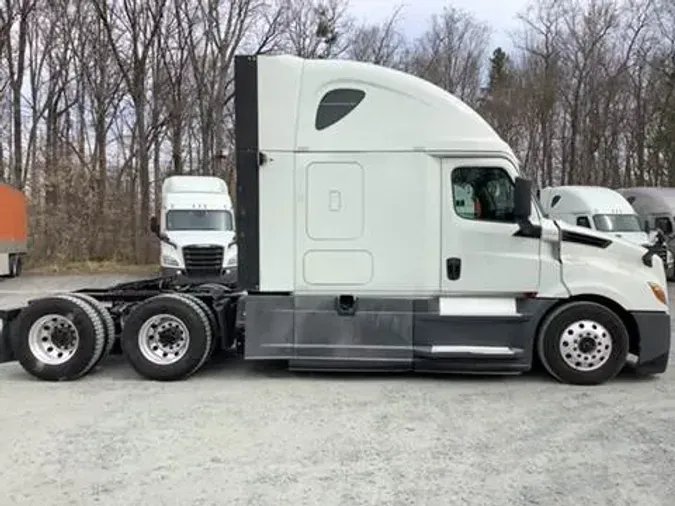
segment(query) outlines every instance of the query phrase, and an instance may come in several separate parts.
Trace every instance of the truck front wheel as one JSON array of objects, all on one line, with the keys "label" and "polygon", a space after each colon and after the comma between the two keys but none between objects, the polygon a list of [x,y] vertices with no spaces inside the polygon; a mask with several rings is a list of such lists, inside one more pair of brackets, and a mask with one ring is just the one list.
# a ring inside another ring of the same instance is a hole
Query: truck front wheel
[{"label": "truck front wheel", "polygon": [[122,351],[134,369],[143,377],[154,380],[169,381],[185,379],[193,374],[202,366],[209,354],[213,337],[209,319],[200,306],[190,299],[177,294],[163,294],[152,298],[136,306],[127,318],[121,336]]},{"label": "truck front wheel", "polygon": [[629,349],[629,337],[625,326],[619,317],[613,311],[598,303],[583,301],[578,301],[565,304],[553,310],[545,319],[541,326],[537,340],[537,353],[543,365],[550,375],[560,382],[579,385],[596,385],[604,383],[612,379],[622,370],[626,363]]}]

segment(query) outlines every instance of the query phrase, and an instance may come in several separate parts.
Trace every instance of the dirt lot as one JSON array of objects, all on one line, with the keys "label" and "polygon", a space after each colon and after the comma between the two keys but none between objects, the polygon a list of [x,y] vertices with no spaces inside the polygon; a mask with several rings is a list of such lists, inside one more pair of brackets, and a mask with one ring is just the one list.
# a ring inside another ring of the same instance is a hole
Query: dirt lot
[{"label": "dirt lot", "polygon": [[[673,505],[675,483],[675,366],[659,378],[638,380],[628,372],[610,384],[593,388],[563,386],[537,374],[518,377],[465,377],[330,375],[296,375],[276,370],[254,370],[246,364],[221,363],[182,383],[159,384],[141,380],[117,357],[99,371],[75,383],[49,384],[31,379],[15,364],[0,365],[0,505],[131,505],[313,505],[528,505]],[[7,307],[43,293],[112,283],[113,277],[26,278],[19,281],[0,281],[0,307]]]}]

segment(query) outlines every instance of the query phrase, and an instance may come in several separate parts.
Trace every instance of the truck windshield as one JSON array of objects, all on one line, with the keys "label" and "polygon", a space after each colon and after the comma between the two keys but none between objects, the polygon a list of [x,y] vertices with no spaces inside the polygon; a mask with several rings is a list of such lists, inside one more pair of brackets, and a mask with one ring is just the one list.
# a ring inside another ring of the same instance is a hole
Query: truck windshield
[{"label": "truck windshield", "polygon": [[629,214],[599,214],[592,217],[597,230],[605,232],[642,232],[643,230],[641,224],[637,215]]},{"label": "truck windshield", "polygon": [[171,231],[191,231],[195,230],[208,231],[226,231],[233,230],[233,221],[231,212],[223,210],[172,210],[167,213],[166,222],[166,230]]}]

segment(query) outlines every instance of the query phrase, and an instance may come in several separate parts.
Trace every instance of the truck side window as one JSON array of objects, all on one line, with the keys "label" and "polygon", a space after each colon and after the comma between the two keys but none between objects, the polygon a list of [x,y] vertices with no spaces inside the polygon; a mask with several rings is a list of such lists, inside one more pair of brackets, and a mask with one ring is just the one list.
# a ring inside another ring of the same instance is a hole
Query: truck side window
[{"label": "truck side window", "polygon": [[591,228],[590,219],[586,216],[579,216],[581,217],[577,217],[576,224],[578,226],[589,228]]},{"label": "truck side window", "polygon": [[656,228],[661,229],[664,234],[669,235],[673,233],[673,227],[671,222],[668,217],[656,217],[654,223]]},{"label": "truck side window", "polygon": [[365,92],[361,90],[344,88],[332,90],[326,93],[321,100],[316,112],[315,123],[316,130],[323,130],[336,123],[342,119],[351,112],[362,102],[365,97]]},{"label": "truck side window", "polygon": [[514,198],[514,182],[504,169],[497,167],[459,167],[452,172],[453,206],[458,216],[467,219],[486,221],[513,222]]}]

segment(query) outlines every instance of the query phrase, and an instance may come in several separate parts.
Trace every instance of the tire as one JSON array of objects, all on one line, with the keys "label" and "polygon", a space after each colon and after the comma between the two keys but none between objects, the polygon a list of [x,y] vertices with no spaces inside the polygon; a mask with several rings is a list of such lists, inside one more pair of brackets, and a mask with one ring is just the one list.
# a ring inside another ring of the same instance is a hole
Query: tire
[{"label": "tire", "polygon": [[15,266],[15,270],[14,277],[20,277],[22,273],[23,259],[21,255],[17,255],[16,257]]},{"label": "tire", "polygon": [[[91,306],[79,299],[66,295],[58,295],[35,301],[21,311],[17,322],[16,331],[11,336],[13,350],[16,358],[24,369],[30,374],[42,380],[55,381],[68,381],[78,379],[87,374],[101,357],[105,344],[105,330],[100,318]],[[55,334],[54,324],[58,325],[60,332]]]},{"label": "tire", "polygon": [[[190,299],[178,294],[163,294],[151,298],[137,305],[127,317],[121,336],[122,350],[127,359],[138,374],[148,379],[160,381],[173,381],[186,379],[192,375],[201,367],[208,357],[212,341],[212,335],[208,317],[200,307]],[[166,332],[162,337],[152,325],[159,325]],[[165,343],[160,343],[159,339],[165,339]]]},{"label": "tire", "polygon": [[21,255],[17,254],[10,254],[9,259],[9,272],[7,277],[11,278],[15,278],[20,276],[22,269],[22,260]]},{"label": "tire", "polygon": [[94,366],[95,367],[109,355],[115,343],[116,334],[114,321],[107,309],[101,302],[86,294],[78,293],[72,293],[68,295],[84,301],[90,305],[98,315],[105,330],[105,345],[102,355]]},{"label": "tire", "polygon": [[603,305],[592,302],[580,301],[565,304],[553,310],[545,319],[541,326],[537,340],[537,352],[543,366],[551,376],[562,383],[580,385],[599,385],[612,379],[625,367],[629,349],[629,338],[627,330],[618,315]]},{"label": "tire", "polygon": [[220,334],[220,327],[214,311],[203,301],[194,295],[185,293],[181,293],[180,296],[188,298],[198,305],[206,315],[209,321],[212,337],[210,349],[205,360],[207,362],[216,350],[218,346]]}]

